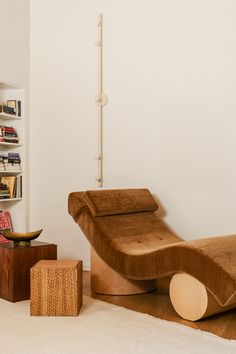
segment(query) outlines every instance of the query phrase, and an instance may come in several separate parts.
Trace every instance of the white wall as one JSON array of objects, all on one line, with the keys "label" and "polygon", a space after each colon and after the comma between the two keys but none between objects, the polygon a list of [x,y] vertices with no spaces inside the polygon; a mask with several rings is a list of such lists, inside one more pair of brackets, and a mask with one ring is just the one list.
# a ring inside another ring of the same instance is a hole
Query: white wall
[{"label": "white wall", "polygon": [[9,84],[18,87],[26,87],[28,82],[29,60],[29,0],[0,0],[1,17],[0,26],[0,46],[1,50],[0,61],[0,82]]},{"label": "white wall", "polygon": [[17,99],[22,101],[22,120],[18,122],[14,120],[14,125],[19,133],[20,139],[23,146],[16,150],[21,154],[23,174],[23,189],[24,197],[21,202],[13,203],[2,203],[1,208],[6,208],[10,210],[12,218],[13,226],[16,231],[24,231],[28,229],[29,225],[28,193],[29,179],[29,160],[28,155],[29,147],[28,143],[29,129],[29,111],[28,107],[29,101],[29,0],[0,0],[1,19],[0,24],[0,46],[1,50],[0,59],[0,101],[5,103],[7,99]]},{"label": "white wall", "polygon": [[57,243],[59,248],[59,257],[83,258],[87,266],[89,262],[88,244],[67,212],[67,198],[70,191],[98,188],[94,178],[97,173],[97,163],[94,157],[97,153],[97,111],[94,99],[97,93],[97,48],[94,44],[97,37],[96,19],[99,12],[104,14],[104,90],[110,100],[105,108],[104,147],[104,188],[149,187],[163,206],[162,214],[172,228],[186,239],[193,239],[202,236],[232,233],[236,232],[235,204],[236,196],[236,150],[235,129],[236,94],[235,83],[236,76],[235,61],[236,3],[231,0],[167,1],[149,0],[116,1],[112,0],[31,0],[31,74],[31,209],[31,228],[43,227],[45,240]]}]

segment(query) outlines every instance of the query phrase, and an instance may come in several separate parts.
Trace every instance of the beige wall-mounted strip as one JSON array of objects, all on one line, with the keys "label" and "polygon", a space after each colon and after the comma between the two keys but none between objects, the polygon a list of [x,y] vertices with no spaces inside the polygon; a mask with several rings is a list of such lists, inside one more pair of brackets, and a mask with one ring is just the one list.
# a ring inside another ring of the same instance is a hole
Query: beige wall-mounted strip
[{"label": "beige wall-mounted strip", "polygon": [[101,13],[98,17],[97,25],[98,29],[98,39],[96,42],[98,49],[98,94],[96,97],[96,101],[98,108],[98,153],[97,157],[98,163],[98,175],[96,178],[99,187],[103,187],[103,107],[107,102],[107,96],[103,92],[103,16]]}]

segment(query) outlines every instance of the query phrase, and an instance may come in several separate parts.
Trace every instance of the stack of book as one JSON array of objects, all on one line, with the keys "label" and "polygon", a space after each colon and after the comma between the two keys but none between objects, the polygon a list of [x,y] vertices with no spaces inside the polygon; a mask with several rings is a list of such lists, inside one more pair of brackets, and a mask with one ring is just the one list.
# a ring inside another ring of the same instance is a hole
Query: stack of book
[{"label": "stack of book", "polygon": [[6,155],[0,154],[0,172],[5,172],[6,170],[6,166],[8,162],[8,156]]},{"label": "stack of book", "polygon": [[19,143],[19,139],[18,134],[15,128],[14,127],[10,127],[6,126],[2,125],[4,126],[0,126],[0,142],[17,143]]},{"label": "stack of book", "polygon": [[20,117],[21,115],[21,101],[15,100],[7,100],[7,104],[8,108],[12,108],[14,112],[13,114],[15,114],[15,115]]},{"label": "stack of book", "polygon": [[15,100],[9,100],[8,99],[7,104],[1,104],[0,102],[0,113],[4,113],[12,115],[17,115],[15,116],[21,117],[21,101]]},{"label": "stack of book", "polygon": [[14,171],[19,172],[21,171],[21,161],[19,153],[9,153],[7,154],[0,154],[0,172],[10,172]]},{"label": "stack of book", "polygon": [[6,106],[7,105],[1,105],[0,111],[6,113],[6,114],[10,114],[15,115],[15,113],[14,108]]},{"label": "stack of book", "polygon": [[6,199],[10,198],[10,192],[8,186],[4,183],[0,183],[0,199]]},{"label": "stack of book", "polygon": [[3,176],[1,177],[0,186],[0,199],[15,198],[21,198],[22,196],[22,176],[12,176],[8,175],[10,176]]}]

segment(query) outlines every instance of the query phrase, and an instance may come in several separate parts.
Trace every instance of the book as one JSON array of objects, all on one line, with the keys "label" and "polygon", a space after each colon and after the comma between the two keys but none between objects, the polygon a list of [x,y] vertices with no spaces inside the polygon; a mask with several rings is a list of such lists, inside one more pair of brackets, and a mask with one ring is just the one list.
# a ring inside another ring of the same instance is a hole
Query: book
[{"label": "book", "polygon": [[5,171],[6,170],[6,166],[7,162],[6,157],[5,155],[0,155],[0,171]]},{"label": "book", "polygon": [[18,133],[17,132],[15,128],[6,126],[0,126],[0,142],[18,143],[19,141]]},{"label": "book", "polygon": [[21,101],[17,101],[17,114],[20,118],[21,116]]},{"label": "book", "polygon": [[2,108],[4,113],[9,114],[10,114],[14,115],[15,113],[14,108],[13,107],[9,107],[5,105],[1,106],[4,108]]},{"label": "book", "polygon": [[[15,164],[13,163],[20,164],[21,162],[21,161],[19,153],[8,153],[7,157],[7,161],[8,163],[12,163]],[[1,158],[1,154],[0,156]]]},{"label": "book", "polygon": [[15,115],[20,117],[21,115],[21,101],[15,100],[7,100],[7,106],[13,108],[14,112]]},{"label": "book", "polygon": [[14,100],[7,100],[7,106],[13,108],[14,110],[14,114],[16,114],[16,104],[17,106],[16,102],[18,101]]},{"label": "book", "polygon": [[4,142],[6,142],[14,144],[19,142],[18,139],[6,138],[4,138]]},{"label": "book", "polygon": [[9,189],[7,185],[3,183],[0,183],[0,199],[5,199],[10,198],[10,194]]},{"label": "book", "polygon": [[10,196],[10,198],[13,198],[15,194],[14,191],[15,193],[15,188],[16,176],[2,176],[1,179],[1,183],[6,185],[8,188]]}]

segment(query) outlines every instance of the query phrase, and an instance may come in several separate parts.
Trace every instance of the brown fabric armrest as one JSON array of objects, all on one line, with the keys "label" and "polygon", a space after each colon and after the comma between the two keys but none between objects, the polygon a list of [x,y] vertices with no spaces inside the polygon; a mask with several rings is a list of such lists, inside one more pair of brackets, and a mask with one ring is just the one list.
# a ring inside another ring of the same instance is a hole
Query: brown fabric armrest
[{"label": "brown fabric armrest", "polygon": [[73,217],[74,221],[77,222],[79,217],[81,213],[87,209],[88,210],[89,210],[88,206],[86,204],[82,199],[84,192],[73,192],[69,194],[68,203],[68,210],[69,214]]}]

